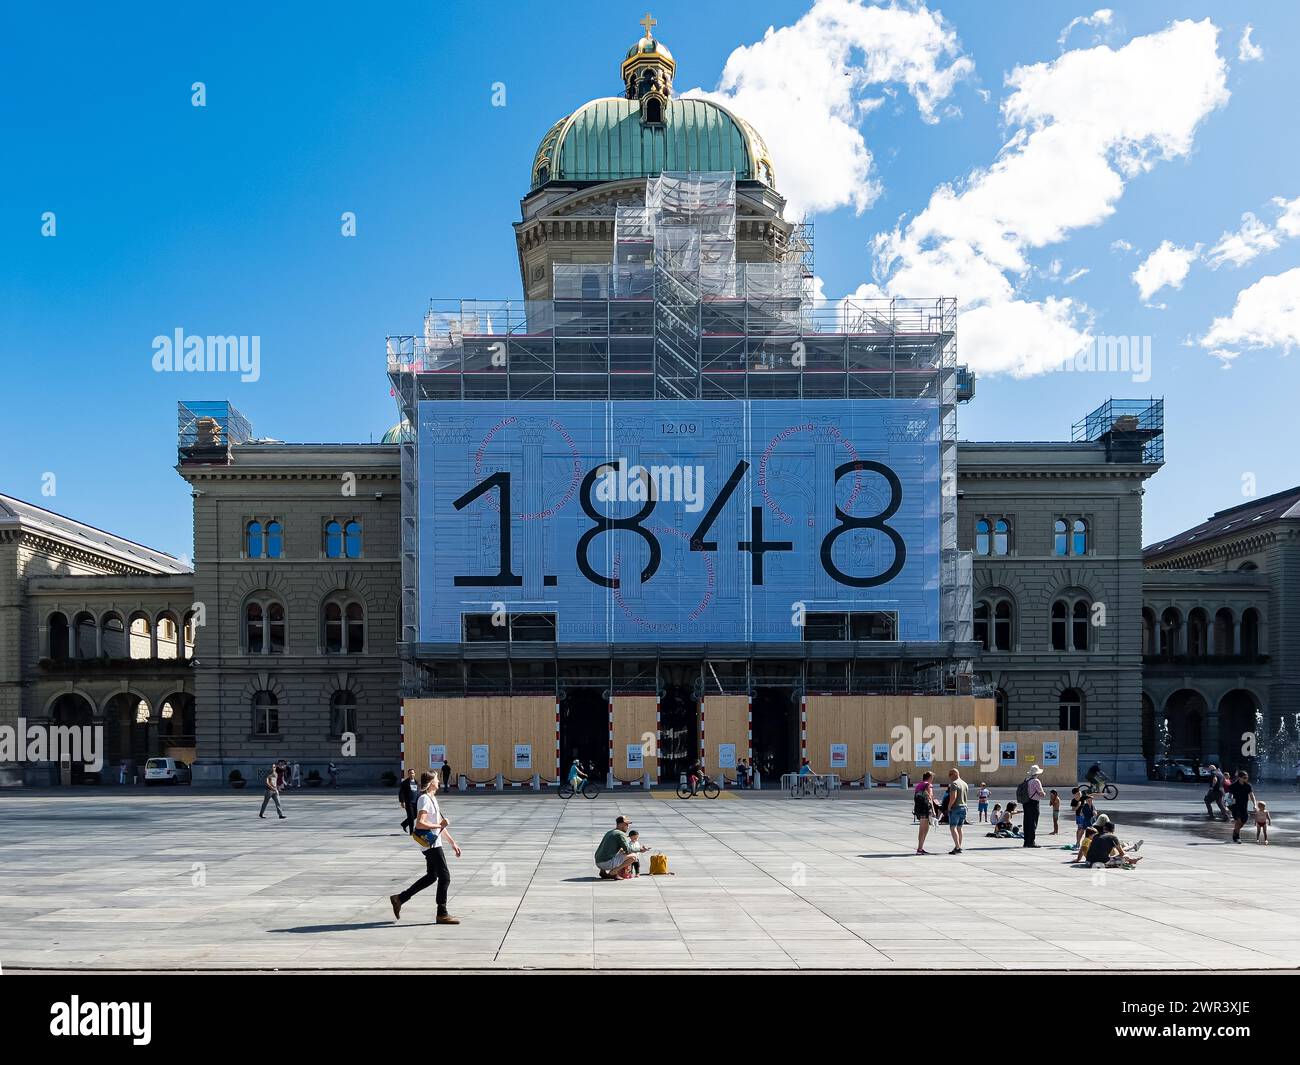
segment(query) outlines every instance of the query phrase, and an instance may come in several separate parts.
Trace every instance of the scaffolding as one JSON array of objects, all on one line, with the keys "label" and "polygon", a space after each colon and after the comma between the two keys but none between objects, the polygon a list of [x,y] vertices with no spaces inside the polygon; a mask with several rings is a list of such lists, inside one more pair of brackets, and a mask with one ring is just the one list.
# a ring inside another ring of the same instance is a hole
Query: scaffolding
[{"label": "scaffolding", "polygon": [[1104,442],[1115,460],[1139,461],[1146,464],[1161,465],[1164,461],[1164,414],[1163,399],[1117,399],[1111,398],[1072,426],[1072,441]]},{"label": "scaffolding", "polygon": [[227,401],[183,401],[178,403],[178,463],[183,464],[224,464],[229,462],[231,448],[252,439],[252,427],[248,420]]},{"label": "scaffolding", "polygon": [[[947,644],[971,641],[970,560],[957,552],[956,404],[974,388],[969,379],[958,384],[955,299],[813,299],[812,224],[797,223],[781,238],[769,262],[737,261],[736,183],[734,173],[665,173],[646,182],[643,203],[616,207],[609,263],[554,264],[552,299],[539,301],[467,300],[431,301],[421,335],[391,335],[387,341],[388,372],[403,420],[418,426],[419,403],[432,400],[536,402],[595,400],[930,399],[938,407],[940,640]],[[417,433],[400,442],[402,470],[402,643],[417,644],[419,622]],[[969,663],[950,661],[944,668],[954,675],[969,671]]]}]

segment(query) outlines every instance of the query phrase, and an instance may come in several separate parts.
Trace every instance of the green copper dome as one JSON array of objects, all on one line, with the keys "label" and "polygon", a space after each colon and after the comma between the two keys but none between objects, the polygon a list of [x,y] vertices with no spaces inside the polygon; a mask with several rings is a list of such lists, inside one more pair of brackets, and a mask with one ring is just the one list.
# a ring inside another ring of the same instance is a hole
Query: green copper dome
[{"label": "green copper dome", "polygon": [[775,188],[769,152],[760,135],[747,123],[714,101],[697,98],[673,98],[665,101],[661,122],[646,123],[638,100],[612,97],[593,100],[552,126],[535,152],[531,185],[534,189],[550,181],[606,181],[655,176],[664,171],[733,171],[738,180],[756,180]]}]

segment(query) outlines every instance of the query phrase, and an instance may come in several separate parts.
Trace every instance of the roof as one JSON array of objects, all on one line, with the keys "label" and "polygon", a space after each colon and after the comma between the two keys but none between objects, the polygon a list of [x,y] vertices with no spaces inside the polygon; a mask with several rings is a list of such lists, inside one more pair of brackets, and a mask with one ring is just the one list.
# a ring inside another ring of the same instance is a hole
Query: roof
[{"label": "roof", "polygon": [[551,181],[609,181],[655,176],[665,171],[731,171],[738,180],[756,180],[775,188],[768,146],[749,124],[714,101],[701,98],[670,98],[666,103],[663,124],[643,124],[639,101],[618,96],[592,100],[557,122],[546,132],[534,156],[531,185],[535,189]]},{"label": "roof", "polygon": [[65,543],[72,547],[107,556],[150,573],[190,574],[193,569],[173,556],[7,495],[0,494],[0,529],[22,529]]},{"label": "roof", "polygon": [[1288,490],[1217,512],[1201,524],[1145,548],[1143,554],[1146,559],[1157,557],[1194,546],[1199,547],[1210,541],[1232,535],[1283,519],[1300,519],[1300,485]]}]

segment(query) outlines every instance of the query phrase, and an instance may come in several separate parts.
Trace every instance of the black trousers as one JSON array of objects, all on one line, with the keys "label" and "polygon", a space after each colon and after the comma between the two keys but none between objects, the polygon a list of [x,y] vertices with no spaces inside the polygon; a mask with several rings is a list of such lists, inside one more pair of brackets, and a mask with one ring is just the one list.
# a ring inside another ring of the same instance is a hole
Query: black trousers
[{"label": "black trousers", "polygon": [[404,805],[406,812],[406,817],[401,823],[401,827],[409,831],[414,828],[416,817],[416,803],[413,801],[406,801]]},{"label": "black trousers", "polygon": [[1036,800],[1029,800],[1024,805],[1023,828],[1025,847],[1035,844],[1036,829],[1038,824],[1040,811],[1040,802]]},{"label": "black trousers", "polygon": [[402,903],[406,903],[413,896],[436,882],[437,886],[436,896],[437,910],[439,914],[445,914],[449,886],[451,878],[443,847],[429,847],[424,853],[427,867],[426,874],[401,893],[399,897]]}]

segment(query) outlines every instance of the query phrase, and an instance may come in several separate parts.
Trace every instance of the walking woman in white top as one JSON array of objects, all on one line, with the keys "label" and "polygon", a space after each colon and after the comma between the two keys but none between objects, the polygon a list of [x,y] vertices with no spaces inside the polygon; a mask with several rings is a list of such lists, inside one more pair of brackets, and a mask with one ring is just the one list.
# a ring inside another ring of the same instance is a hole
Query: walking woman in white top
[{"label": "walking woman in white top", "polygon": [[437,909],[436,924],[459,925],[459,920],[448,913],[447,906],[448,890],[451,878],[445,855],[444,838],[459,859],[462,851],[448,831],[449,821],[442,815],[436,797],[439,786],[439,774],[426,772],[421,775],[415,827],[411,834],[424,849],[424,855],[427,865],[426,874],[401,893],[389,896],[395,919],[400,919],[402,906],[413,896],[432,884],[437,883],[436,899]]}]

